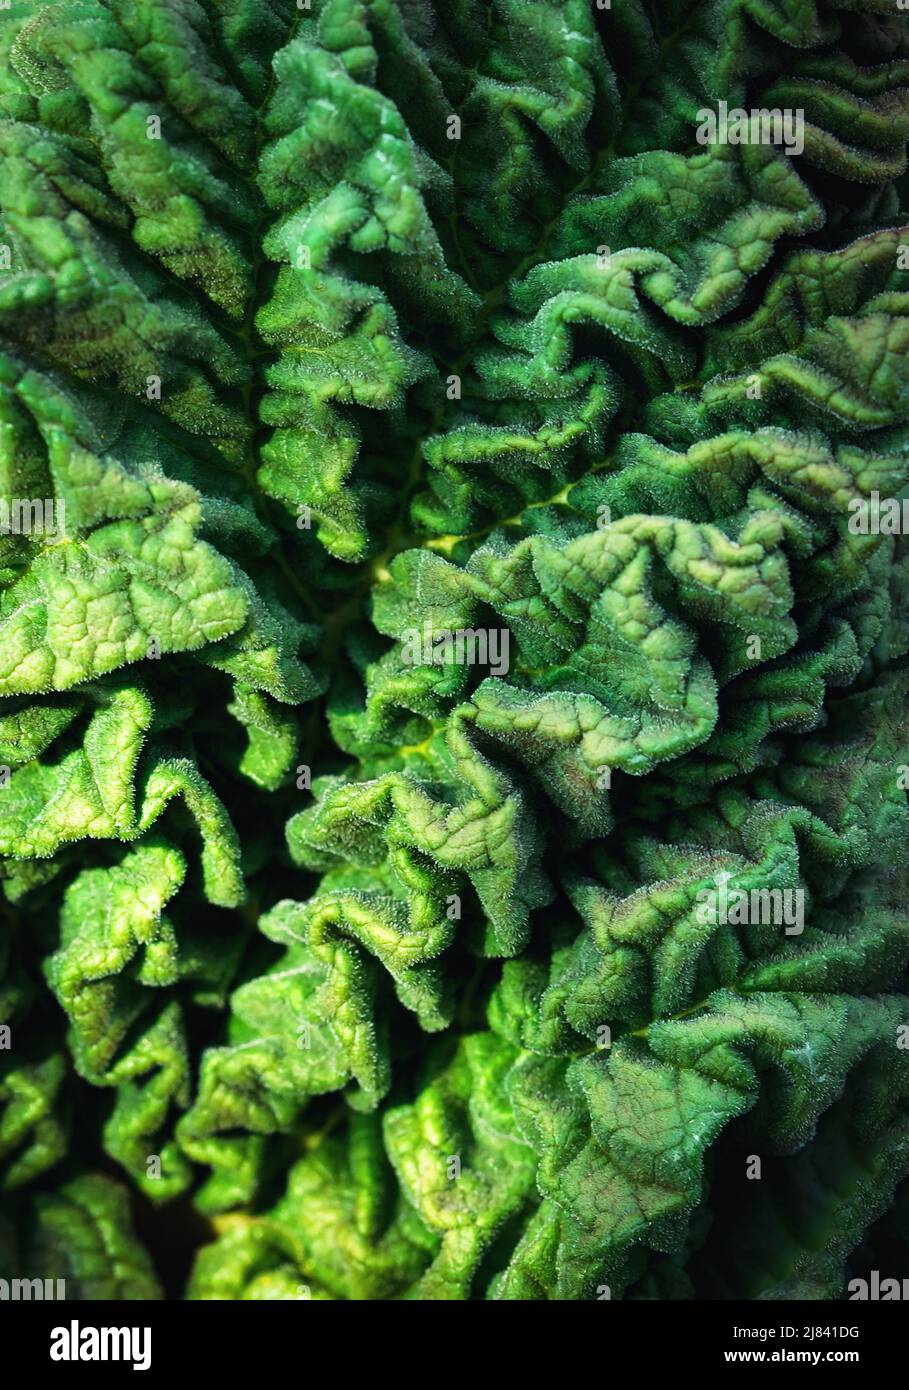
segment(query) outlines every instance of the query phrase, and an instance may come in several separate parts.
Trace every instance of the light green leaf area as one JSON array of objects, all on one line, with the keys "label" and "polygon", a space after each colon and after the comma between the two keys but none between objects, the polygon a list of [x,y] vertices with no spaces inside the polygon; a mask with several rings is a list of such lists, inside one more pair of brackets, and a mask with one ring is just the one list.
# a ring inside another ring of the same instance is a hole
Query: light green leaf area
[{"label": "light green leaf area", "polygon": [[0,0],[0,1274],[66,1278],[68,1297],[310,1301],[841,1300],[872,1268],[889,1275],[909,1239],[909,914],[909,554],[909,208],[909,36],[893,0],[445,0]]},{"label": "light green leaf area", "polygon": [[68,1127],[58,1108],[67,1069],[65,1057],[60,1052],[52,1052],[44,1058],[14,1060],[5,1054],[0,1070],[0,1185],[3,1191],[12,1191],[29,1182],[59,1161],[66,1154],[69,1138]]},{"label": "light green leaf area", "polygon": [[236,905],[243,897],[237,839],[223,806],[189,760],[166,756],[162,749],[142,749],[153,715],[146,693],[129,686],[112,690],[108,702],[89,720],[82,745],[56,763],[31,762],[12,777],[0,806],[0,851],[16,858],[52,856],[60,846],[83,838],[133,840],[149,828],[174,798],[181,798],[190,813],[202,842],[201,858],[206,894],[211,901],[226,906]]}]

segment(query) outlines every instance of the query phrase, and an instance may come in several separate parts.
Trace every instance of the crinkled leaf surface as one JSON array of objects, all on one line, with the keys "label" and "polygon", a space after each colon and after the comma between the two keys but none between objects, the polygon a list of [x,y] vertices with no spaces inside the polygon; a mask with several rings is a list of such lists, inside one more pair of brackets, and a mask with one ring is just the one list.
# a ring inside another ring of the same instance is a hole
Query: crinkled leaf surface
[{"label": "crinkled leaf surface", "polygon": [[[907,918],[909,567],[899,502],[909,487],[909,18],[881,0],[665,0],[456,0],[61,0],[0,8],[0,1192],[4,1276],[36,1261],[87,1298],[554,1299],[775,1298],[838,1299],[885,1229],[905,1244],[909,1187]],[[798,111],[800,146],[699,140],[704,108]],[[194,1233],[189,1283],[166,1251],[168,1221]]]}]

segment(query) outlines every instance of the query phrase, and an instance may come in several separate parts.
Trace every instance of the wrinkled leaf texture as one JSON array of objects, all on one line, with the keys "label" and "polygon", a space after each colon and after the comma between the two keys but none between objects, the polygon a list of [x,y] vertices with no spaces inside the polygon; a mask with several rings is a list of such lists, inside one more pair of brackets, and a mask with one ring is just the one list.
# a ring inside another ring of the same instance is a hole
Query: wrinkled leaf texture
[{"label": "wrinkled leaf texture", "polygon": [[[0,16],[0,502],[42,498],[44,523],[0,534],[0,1014],[11,1043],[0,1051],[0,1268],[68,1278],[69,1297],[538,1299],[839,1298],[889,1219],[904,1232],[909,1173],[907,558],[900,535],[854,533],[849,505],[909,484],[909,228],[906,224],[909,17],[884,0],[420,0],[13,0]],[[804,148],[697,143],[698,111],[716,104],[803,112]],[[805,930],[705,921],[697,907],[722,874],[731,889],[802,894]],[[507,667],[406,661],[403,632],[505,630]],[[184,1240],[174,1264],[152,1213]]]}]

